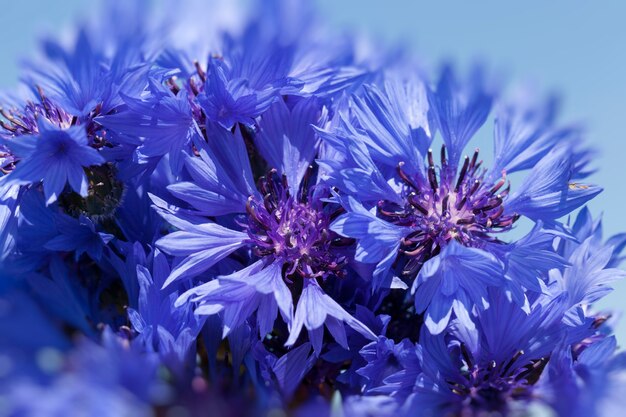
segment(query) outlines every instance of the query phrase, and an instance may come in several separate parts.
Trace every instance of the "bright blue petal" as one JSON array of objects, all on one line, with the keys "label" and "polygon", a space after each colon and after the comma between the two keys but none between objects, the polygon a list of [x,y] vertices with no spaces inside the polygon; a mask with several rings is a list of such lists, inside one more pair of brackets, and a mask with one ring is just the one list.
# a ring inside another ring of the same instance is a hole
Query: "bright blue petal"
[{"label": "bright blue petal", "polygon": [[292,195],[297,195],[302,178],[315,157],[318,141],[312,126],[320,123],[320,118],[323,117],[322,109],[315,98],[310,98],[299,100],[291,110],[283,100],[276,101],[259,119],[259,132],[255,135],[254,140],[261,154],[272,168],[276,168],[281,175],[285,175]]},{"label": "bright blue petal", "polygon": [[239,232],[228,229],[215,223],[206,223],[198,225],[186,224],[183,230],[166,235],[157,242],[158,248],[171,255],[185,257],[182,262],[175,266],[170,275],[163,286],[169,286],[172,282],[185,278],[189,278],[207,270],[217,262],[244,245],[244,241],[249,237],[246,233]]},{"label": "bright blue petal", "polygon": [[447,147],[451,166],[456,167],[467,143],[485,122],[490,112],[494,97],[485,82],[483,71],[478,67],[473,70],[469,81],[465,84],[461,84],[457,79],[451,67],[445,67],[438,83],[436,92],[430,96],[430,102],[435,110],[436,120],[444,142]]},{"label": "bright blue petal", "polygon": [[411,231],[407,228],[396,226],[378,218],[367,210],[353,198],[349,196],[345,205],[348,213],[342,215],[330,225],[332,230],[342,236],[358,239],[355,258],[359,262],[381,264],[385,266],[376,276],[375,289],[385,284],[389,285],[391,281],[387,273],[398,250],[402,239]]},{"label": "bright blue petal", "polygon": [[566,147],[559,147],[554,149],[540,160],[513,195],[509,199],[506,205],[507,212],[522,214],[534,220],[550,220],[558,218],[581,206],[601,192],[600,188],[592,185],[578,184],[572,181],[574,170],[572,163],[572,155]]}]

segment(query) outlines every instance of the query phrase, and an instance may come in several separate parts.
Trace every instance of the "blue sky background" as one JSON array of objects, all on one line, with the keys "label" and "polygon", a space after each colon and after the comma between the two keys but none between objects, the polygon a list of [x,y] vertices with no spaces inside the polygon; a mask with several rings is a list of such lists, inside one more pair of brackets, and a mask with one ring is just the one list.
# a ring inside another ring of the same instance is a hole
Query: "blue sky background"
[{"label": "blue sky background", "polygon": [[[603,212],[605,235],[626,231],[626,190],[626,55],[624,45],[626,38],[626,2],[615,0],[596,2],[573,0],[529,0],[522,2],[447,0],[432,1],[406,0],[317,0],[329,22],[340,30],[344,28],[357,29],[390,43],[403,43],[415,51],[426,63],[434,68],[444,59],[466,66],[479,59],[507,77],[512,82],[529,82],[538,87],[540,92],[560,92],[563,98],[562,121],[582,121],[588,127],[588,141],[600,151],[592,181],[603,186],[605,191],[590,204],[592,211],[596,216]],[[0,88],[6,89],[15,85],[18,79],[19,59],[32,54],[36,47],[38,37],[47,32],[58,33],[78,15],[88,13],[95,3],[76,0],[3,0],[0,16]],[[617,290],[602,303],[600,307],[619,309],[626,307],[626,281],[616,285]],[[626,345],[626,319],[617,330],[622,345]]]}]

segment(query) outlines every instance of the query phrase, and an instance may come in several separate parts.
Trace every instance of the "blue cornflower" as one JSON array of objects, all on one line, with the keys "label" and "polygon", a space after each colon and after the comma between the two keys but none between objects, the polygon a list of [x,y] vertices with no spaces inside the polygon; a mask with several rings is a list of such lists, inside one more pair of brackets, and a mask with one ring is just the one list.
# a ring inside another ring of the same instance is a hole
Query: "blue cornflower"
[{"label": "blue cornflower", "polygon": [[101,64],[104,59],[93,49],[85,31],[83,30],[78,33],[74,51],[67,51],[52,42],[48,42],[47,51],[50,59],[59,62],[51,62],[43,67],[32,65],[33,76],[32,85],[42,85],[53,100],[68,112],[77,116],[84,116],[93,111],[98,104],[102,102],[107,83],[107,68]]},{"label": "blue cornflower", "polygon": [[87,253],[93,260],[100,260],[104,247],[115,237],[110,234],[96,231],[95,226],[92,220],[84,216],[80,216],[78,220],[66,215],[60,213],[54,217],[55,225],[58,231],[58,235],[51,239],[45,244],[44,248],[52,251],[69,252],[74,252],[76,261],[83,253]]},{"label": "blue cornflower", "polygon": [[564,238],[560,239],[557,246],[557,250],[560,255],[566,259],[574,257],[574,253],[580,248],[581,243],[589,240],[588,246],[591,251],[599,253],[611,252],[611,255],[606,265],[612,269],[620,265],[624,259],[623,253],[626,248],[626,233],[621,233],[614,235],[603,241],[602,222],[600,218],[594,219],[587,207],[583,207],[578,214],[573,224],[569,225],[564,228],[565,234]]},{"label": "blue cornflower", "polygon": [[[324,114],[315,99],[300,99],[290,109],[283,100],[275,103],[262,117],[254,141],[265,161],[274,167],[253,186],[252,172],[243,140],[237,128],[234,135],[219,129],[221,142],[213,146],[230,146],[229,151],[219,153],[207,146],[199,149],[199,157],[186,157],[186,166],[195,183],[172,184],[170,191],[178,198],[189,203],[198,212],[167,207],[155,199],[164,218],[179,229],[159,240],[156,245],[167,253],[183,259],[174,268],[165,285],[204,272],[235,251],[245,248],[253,255],[246,267],[191,289],[180,298],[179,305],[188,300],[197,303],[196,314],[223,313],[224,335],[239,326],[257,310],[257,322],[261,336],[271,331],[278,310],[291,330],[288,344],[294,344],[302,328],[306,326],[317,353],[321,349],[322,325],[326,325],[340,344],[346,345],[346,339],[341,322],[345,322],[368,337],[373,338],[373,334],[323,291],[321,285],[327,278],[345,274],[346,258],[340,251],[344,243],[328,229],[335,208],[323,200],[329,193],[322,185],[308,187],[314,170],[308,167],[315,155],[317,142],[310,124],[318,124]],[[208,216],[237,214],[238,230],[198,218],[197,214]],[[293,292],[300,293],[297,312],[293,313]],[[321,307],[314,316],[310,313]]]},{"label": "blue cornflower", "polygon": [[88,181],[83,167],[103,164],[105,160],[94,148],[90,147],[85,130],[80,126],[74,126],[61,130],[42,120],[38,126],[40,134],[31,136],[23,136],[18,139],[7,140],[5,143],[19,159],[17,166],[7,179],[10,183],[23,184],[35,184],[42,182],[47,205],[56,201],[68,182],[72,190],[84,197],[88,194]]},{"label": "blue cornflower", "polygon": [[146,92],[120,92],[122,104],[112,112],[95,115],[94,121],[110,130],[110,139],[134,150],[133,164],[127,170],[134,172],[138,165],[152,171],[161,157],[168,155],[174,173],[179,173],[183,154],[191,152],[194,141],[203,138],[208,141],[207,132],[213,132],[216,125],[231,130],[236,124],[251,127],[255,124],[255,119],[265,112],[282,95],[331,97],[350,87],[358,85],[368,73],[354,66],[349,58],[342,55],[339,47],[331,52],[325,44],[312,51],[300,36],[286,40],[280,25],[292,25],[291,21],[280,22],[268,32],[267,24],[261,29],[258,21],[250,22],[240,36],[224,35],[222,55],[210,55],[205,66],[197,61],[191,61],[185,52],[167,48],[157,60],[157,66],[149,71]]},{"label": "blue cornflower", "polygon": [[[553,408],[560,416],[619,415],[626,360],[616,350],[609,316],[594,311],[595,304],[625,272],[617,269],[626,247],[626,233],[603,241],[599,222],[583,208],[572,225],[559,220],[601,191],[586,183],[594,156],[583,144],[581,128],[555,124],[555,103],[501,102],[498,89],[479,67],[464,81],[448,66],[432,87],[405,52],[373,48],[359,39],[325,32],[305,0],[254,0],[256,12],[246,13],[229,1],[229,9],[200,0],[181,9],[174,0],[166,0],[165,11],[177,6],[180,13],[150,13],[151,0],[141,0],[129,7],[123,0],[111,0],[95,22],[84,26],[68,44],[45,40],[42,60],[25,68],[26,94],[1,99],[0,120],[0,335],[0,394],[10,414],[119,415],[181,414],[275,414],[276,409],[304,416],[436,416],[511,415],[535,403]],[[493,161],[485,168],[478,150],[466,150],[493,114]],[[535,224],[525,236],[508,242],[506,237],[522,216]]]},{"label": "blue cornflower", "polygon": [[[103,46],[96,47],[85,30],[79,30],[72,51],[49,39],[44,43],[45,61],[29,64],[28,75],[25,79],[30,93],[18,100],[9,100],[0,111],[4,120],[0,120],[0,137],[10,137],[39,134],[39,120],[44,120],[62,129],[78,125],[84,126],[90,145],[103,150],[108,160],[116,159],[115,155],[107,153],[113,145],[107,131],[93,119],[114,112],[123,104],[122,97],[139,95],[145,87],[144,79],[147,67],[140,57],[141,42],[131,41],[120,41],[123,45],[116,45],[112,50]],[[113,152],[119,153],[119,148]]]},{"label": "blue cornflower", "polygon": [[[40,120],[45,120],[50,124],[62,129],[72,126],[73,122],[73,115],[55,103],[39,88],[36,93],[32,93],[26,96],[26,100],[10,97],[4,97],[3,106],[0,110],[1,119],[0,120],[0,137],[5,139],[27,135],[35,135],[39,133],[39,128]],[[6,171],[15,160],[10,153],[3,152],[3,166]],[[3,146],[4,149],[11,150],[7,148]]]},{"label": "blue cornflower", "polygon": [[548,291],[554,297],[564,297],[565,318],[564,322],[574,329],[584,328],[596,319],[592,309],[594,304],[613,290],[611,284],[626,277],[626,272],[618,268],[624,247],[624,235],[617,235],[609,238],[605,243],[602,239],[602,231],[599,222],[594,221],[587,210],[581,210],[573,226],[558,242],[558,252],[567,259],[568,263],[566,267],[552,269],[549,274]]},{"label": "blue cornflower", "polygon": [[519,402],[526,403],[532,399],[534,387],[549,360],[551,352],[559,346],[565,331],[561,325],[560,298],[545,306],[535,304],[528,314],[513,303],[501,291],[490,291],[487,300],[489,307],[479,313],[476,325],[469,328],[460,322],[453,322],[447,334],[433,335],[423,328],[417,348],[418,367],[422,372],[401,372],[388,378],[389,383],[413,387],[403,407],[408,416],[418,410],[425,416],[477,414],[495,412],[505,415]]},{"label": "blue cornflower", "polygon": [[[0,162],[3,173],[7,174],[6,184],[32,184],[42,181],[47,205],[59,199],[67,182],[75,193],[66,193],[65,209],[74,215],[78,211],[94,219],[105,214],[109,216],[119,203],[123,189],[116,177],[117,171],[115,162],[125,151],[95,119],[99,115],[117,111],[122,102],[121,95],[137,95],[145,88],[142,76],[147,68],[139,56],[140,42],[122,42],[111,49],[94,45],[85,29],[77,33],[75,43],[68,49],[51,39],[43,43],[45,59],[29,66],[25,80],[30,91],[19,99],[3,100],[5,105],[0,111],[0,136],[3,140],[0,146]],[[104,165],[105,160],[112,161]]]},{"label": "blue cornflower", "polygon": [[[506,276],[512,281],[520,285],[527,290],[539,295],[546,291],[546,284],[549,280],[549,272],[554,269],[563,269],[568,265],[568,261],[555,250],[555,241],[560,233],[555,231],[544,228],[542,222],[537,222],[531,231],[520,239],[508,244],[497,242],[489,245],[487,250],[504,262]],[[516,285],[509,285],[508,289],[512,290],[511,295],[515,297],[526,296]],[[524,304],[523,300],[518,298],[519,303]]]},{"label": "blue cornflower", "polygon": [[[204,82],[204,88],[198,98],[208,119],[230,129],[237,122],[251,127],[254,123],[254,118],[264,113],[280,95],[292,95],[307,96],[314,94],[318,97],[331,96],[360,82],[366,74],[363,70],[351,66],[349,60],[338,54],[336,50],[325,45],[324,49],[314,50],[311,44],[304,44],[303,40],[309,35],[306,27],[300,27],[300,37],[290,36],[288,27],[296,16],[292,15],[270,27],[264,22],[252,21],[239,37],[224,36],[222,56],[218,58],[210,58],[207,67],[207,74],[199,73]],[[339,65],[323,65],[332,60],[338,61]],[[266,13],[265,6],[261,13]]]},{"label": "blue cornflower", "polygon": [[56,204],[46,206],[43,196],[36,190],[32,189],[23,191],[20,199],[19,216],[20,221],[14,230],[15,240],[13,250],[8,256],[5,262],[5,267],[11,267],[23,274],[37,270],[50,262],[50,258],[56,254],[70,255],[74,262],[78,262],[82,259],[90,259],[97,262],[101,260],[105,247],[113,240],[114,235],[97,230],[97,224],[89,218],[81,215],[75,218],[64,213],[62,209]]},{"label": "blue cornflower", "polygon": [[[392,77],[386,81],[383,89],[368,85],[360,95],[354,95],[350,113],[340,112],[334,130],[319,130],[327,144],[344,156],[344,164],[322,159],[330,182],[342,192],[354,197],[359,204],[344,205],[347,212],[330,227],[343,236],[357,239],[357,253],[362,253],[361,261],[376,264],[373,287],[390,287],[389,271],[411,280],[426,261],[436,256],[451,242],[455,241],[464,246],[487,249],[494,243],[502,243],[496,235],[509,230],[521,215],[534,220],[553,221],[580,206],[600,192],[600,188],[579,183],[584,166],[575,162],[586,154],[578,149],[578,133],[554,128],[548,121],[525,124],[526,130],[510,128],[521,124],[526,114],[498,112],[499,123],[495,135],[496,161],[492,169],[484,169],[477,149],[471,156],[461,157],[466,146],[490,114],[495,94],[485,81],[481,71],[475,71],[467,84],[459,83],[451,69],[446,67],[435,91],[430,91],[421,80]],[[516,192],[510,195],[506,174],[533,167]],[[438,159],[429,147],[437,129],[444,143]],[[387,230],[384,234],[363,236],[364,231],[375,228]],[[364,211],[371,212],[371,216],[363,216]]]}]

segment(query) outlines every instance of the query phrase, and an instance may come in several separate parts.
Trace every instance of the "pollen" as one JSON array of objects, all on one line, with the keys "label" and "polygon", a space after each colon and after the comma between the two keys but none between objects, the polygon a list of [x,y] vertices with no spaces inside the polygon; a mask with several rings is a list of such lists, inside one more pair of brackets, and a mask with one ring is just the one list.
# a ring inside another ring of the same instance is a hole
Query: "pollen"
[{"label": "pollen", "polygon": [[571,190],[582,190],[589,189],[589,186],[584,184],[574,183],[576,182],[571,182],[568,184],[568,188]]}]

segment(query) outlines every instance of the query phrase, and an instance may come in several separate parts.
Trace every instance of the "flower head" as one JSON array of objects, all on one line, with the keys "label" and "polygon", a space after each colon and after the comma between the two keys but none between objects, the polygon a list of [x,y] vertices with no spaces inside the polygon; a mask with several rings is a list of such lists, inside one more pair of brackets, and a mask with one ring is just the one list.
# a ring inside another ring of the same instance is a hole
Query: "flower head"
[{"label": "flower head", "polygon": [[290,195],[286,177],[279,178],[275,171],[270,171],[267,176],[261,178],[259,182],[259,191],[264,195],[263,199],[251,197],[246,206],[248,221],[246,228],[256,256],[270,256],[287,266],[287,277],[295,274],[305,278],[324,278],[330,275],[342,276],[347,257],[339,254],[334,245],[342,245],[341,240],[332,235],[329,226],[333,212],[319,199],[319,190],[299,191],[300,199]]},{"label": "flower head", "polygon": [[378,211],[379,217],[393,224],[411,228],[412,232],[403,239],[400,249],[410,260],[403,270],[404,274],[412,275],[421,264],[440,252],[442,247],[453,241],[469,247],[482,247],[487,243],[496,240],[495,234],[509,230],[518,218],[518,214],[505,214],[503,204],[509,193],[509,187],[503,188],[507,181],[504,175],[493,184],[485,181],[485,171],[480,168],[482,161],[478,161],[478,149],[471,157],[465,156],[460,172],[455,176],[446,158],[446,146],[441,149],[441,164],[436,168],[432,150],[428,150],[428,163],[426,179],[419,176],[412,177],[404,171],[402,162],[398,168],[398,174],[404,183],[406,197],[403,206],[383,199],[378,202]]},{"label": "flower head", "polygon": [[426,415],[433,416],[448,413],[452,415],[478,415],[482,412],[498,412],[504,415],[514,409],[517,403],[531,401],[534,388],[549,360],[551,352],[559,346],[564,331],[560,325],[560,316],[553,312],[559,310],[558,301],[546,307],[535,306],[530,313],[526,313],[506,298],[502,292],[490,290],[488,298],[489,307],[478,314],[476,326],[467,327],[461,322],[452,323],[449,335],[433,335],[424,328],[417,346],[418,372],[400,372],[388,378],[388,382],[399,383],[404,386],[413,384],[412,392],[408,397],[404,406],[407,413],[420,408]]},{"label": "flower head", "polygon": [[[413,279],[428,260],[439,255],[446,246],[454,242],[464,246],[489,250],[495,244],[503,243],[502,233],[508,231],[522,215],[534,220],[553,221],[583,204],[601,191],[598,187],[579,184],[576,179],[584,176],[581,165],[575,163],[586,151],[579,151],[577,132],[554,128],[546,121],[532,125],[526,131],[496,129],[496,161],[491,169],[483,167],[478,150],[462,158],[464,149],[489,116],[495,94],[480,70],[475,71],[467,83],[460,83],[450,68],[445,68],[435,91],[430,91],[419,78],[391,76],[382,89],[372,85],[354,96],[350,112],[339,112],[334,128],[319,131],[325,142],[343,156],[345,163],[321,160],[328,171],[329,182],[359,203],[343,204],[347,211],[330,228],[343,236],[357,239],[357,252],[370,253],[360,261],[377,264],[373,276],[374,287],[389,287],[392,274],[407,280]],[[511,192],[506,173],[531,168],[529,175],[516,191]],[[501,111],[499,122],[518,126],[521,115]],[[390,231],[382,236],[364,236],[357,230],[369,230],[375,224],[382,227]],[[430,145],[438,128],[443,144],[437,158]],[[516,157],[511,150],[526,146],[526,151]],[[376,217],[362,216],[364,209]],[[396,243],[386,239],[396,234]],[[554,148],[548,151],[547,142]]]},{"label": "flower head", "polygon": [[83,127],[77,126],[62,130],[42,121],[38,126],[40,134],[33,136],[25,136],[18,139],[5,141],[5,145],[10,148],[19,159],[17,166],[7,179],[10,183],[35,184],[42,181],[46,203],[50,204],[58,199],[67,183],[76,192],[82,196],[87,196],[88,188],[88,181],[83,168],[104,163],[104,159],[96,150],[89,146],[87,137]]},{"label": "flower head", "polygon": [[[219,155],[210,144],[200,151],[200,157],[187,157],[187,165],[192,176],[204,171],[201,182],[176,184],[170,188],[175,195],[200,210],[195,214],[184,215],[181,209],[162,207],[161,212],[165,219],[181,230],[163,237],[157,244],[166,253],[186,257],[173,270],[165,284],[196,275],[209,269],[218,261],[238,250],[250,250],[252,263],[247,267],[191,289],[179,299],[179,304],[189,300],[198,304],[196,313],[211,314],[223,312],[224,336],[242,324],[257,309],[257,325],[262,336],[271,330],[278,310],[291,329],[290,337],[286,342],[290,345],[295,343],[303,325],[309,330],[315,350],[319,352],[321,348],[322,325],[326,324],[338,341],[346,346],[343,321],[372,339],[373,334],[324,293],[321,286],[327,279],[344,276],[346,264],[343,240],[329,229],[332,218],[336,216],[337,206],[323,200],[330,194],[321,184],[315,185],[314,169],[310,166],[317,144],[312,128],[302,129],[303,125],[319,123],[324,114],[316,100],[300,98],[291,109],[282,101],[274,104],[259,121],[259,131],[254,141],[265,161],[276,167],[258,179],[256,187],[252,185],[252,169],[240,133],[221,135],[231,142],[232,152]],[[236,214],[235,224],[240,230],[197,218],[197,214]],[[314,317],[308,314],[312,307],[326,306]],[[300,301],[294,318],[292,292]],[[219,181],[222,176],[231,176],[229,180]],[[228,182],[233,188],[224,188]]]}]

